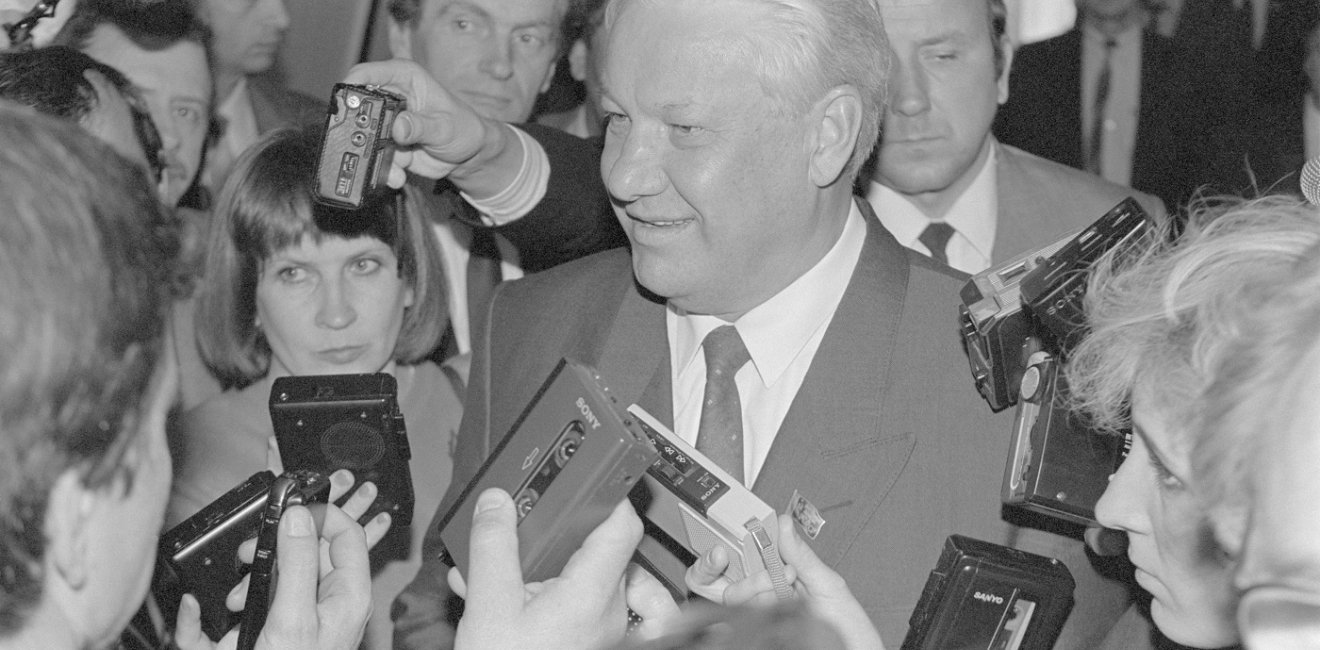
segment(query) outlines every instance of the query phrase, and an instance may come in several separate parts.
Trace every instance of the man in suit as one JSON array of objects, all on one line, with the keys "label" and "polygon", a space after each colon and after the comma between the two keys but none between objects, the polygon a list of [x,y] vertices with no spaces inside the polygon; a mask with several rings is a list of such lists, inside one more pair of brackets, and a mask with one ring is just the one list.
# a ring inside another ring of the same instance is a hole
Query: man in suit
[{"label": "man in suit", "polygon": [[1078,23],[1074,29],[1058,37],[1024,46],[1015,53],[1010,79],[1008,100],[998,111],[993,132],[999,141],[1063,164],[1095,173],[1113,182],[1157,195],[1168,207],[1183,205],[1199,185],[1221,186],[1218,158],[1231,148],[1235,134],[1224,131],[1241,118],[1233,107],[1241,98],[1222,91],[1226,88],[1191,52],[1146,27],[1150,19],[1147,0],[1078,0]]},{"label": "man in suit", "polygon": [[[537,96],[548,88],[561,50],[562,25],[567,15],[567,0],[536,0],[516,3],[497,0],[391,0],[390,51],[395,57],[416,61],[452,95],[454,110],[479,117],[465,120],[479,130],[483,151],[499,164],[461,164],[440,185],[419,178],[410,184],[410,197],[431,214],[442,249],[448,282],[451,329],[444,355],[469,351],[472,314],[484,309],[491,285],[625,242],[612,217],[595,171],[598,153],[594,145],[549,127],[523,124],[530,116]],[[467,169],[482,173],[476,179]]]},{"label": "man in suit", "polygon": [[896,56],[893,98],[885,115],[881,142],[869,184],[862,189],[886,228],[904,245],[937,258],[964,272],[975,273],[1053,242],[1086,227],[1124,197],[1134,194],[1151,214],[1162,215],[1164,210],[1158,199],[1039,158],[997,142],[990,132],[997,106],[1007,100],[1012,50],[1005,32],[1006,14],[1002,0],[886,0],[885,27]]},{"label": "man in suit", "polygon": [[[775,3],[689,0],[654,3],[618,1],[609,14],[602,104],[609,119],[600,169],[632,249],[610,251],[500,286],[475,337],[472,375],[447,503],[451,505],[562,356],[594,365],[621,404],[638,403],[741,480],[771,506],[785,511],[795,490],[819,508],[826,524],[810,545],[849,585],[891,647],[896,647],[946,536],[955,532],[1007,545],[1034,536],[1001,520],[998,494],[1011,415],[991,413],[972,386],[956,330],[956,296],[964,277],[901,247],[850,189],[877,136],[890,70],[885,32],[876,0],[799,0],[793,12],[778,12]],[[447,637],[444,576],[434,528],[420,575],[396,603],[396,644],[412,648],[443,646]],[[1076,576],[1088,572],[1078,542],[1035,532],[1041,549],[1066,559]],[[1120,604],[1085,622],[1103,626],[1125,600],[1121,587],[1080,591],[1078,599],[1110,599]],[[785,48],[785,33],[801,34],[799,48]],[[785,63],[773,72],[757,67],[763,60]]]},{"label": "man in suit", "polygon": [[327,98],[313,98],[287,88],[272,70],[290,20],[283,0],[258,0],[243,2],[228,0],[190,0],[199,18],[211,29],[210,52],[217,100],[215,113],[218,136],[208,147],[202,183],[213,194],[218,191],[235,160],[264,134],[277,128],[321,123],[324,119]]},{"label": "man in suit", "polygon": [[163,164],[164,203],[172,208],[178,205],[198,174],[211,111],[212,88],[205,46],[205,28],[198,24],[187,6],[177,0],[166,0],[146,6],[120,5],[91,2],[81,2],[55,39],[57,43],[71,46],[123,72],[143,97],[161,138],[161,160]]}]

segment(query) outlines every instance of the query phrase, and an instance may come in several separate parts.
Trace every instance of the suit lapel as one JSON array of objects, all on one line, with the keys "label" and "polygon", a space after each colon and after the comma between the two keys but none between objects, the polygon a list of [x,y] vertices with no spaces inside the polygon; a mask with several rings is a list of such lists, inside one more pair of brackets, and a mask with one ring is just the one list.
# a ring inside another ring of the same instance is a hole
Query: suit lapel
[{"label": "suit lapel", "polygon": [[672,402],[670,385],[669,356],[664,305],[662,301],[640,293],[634,279],[632,285],[625,291],[608,338],[595,363],[598,371],[621,405],[638,404],[662,422],[672,426]]},{"label": "suit lapel", "polygon": [[827,523],[813,547],[826,563],[837,564],[899,476],[912,451],[914,439],[910,433],[884,430],[881,423],[885,388],[890,382],[891,365],[909,272],[905,251],[879,224],[868,204],[858,201],[866,219],[868,236],[854,274],[754,486],[754,491],[776,509],[785,509],[795,489],[820,509]]}]

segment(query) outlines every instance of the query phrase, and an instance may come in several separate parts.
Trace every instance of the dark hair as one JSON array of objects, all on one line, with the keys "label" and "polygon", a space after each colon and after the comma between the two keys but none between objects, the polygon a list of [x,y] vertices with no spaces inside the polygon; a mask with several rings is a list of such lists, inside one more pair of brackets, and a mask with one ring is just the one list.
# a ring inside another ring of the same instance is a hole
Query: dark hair
[{"label": "dark hair", "polygon": [[161,138],[143,102],[127,78],[116,69],[69,47],[52,46],[19,52],[0,53],[0,97],[31,107],[40,112],[79,122],[92,111],[100,100],[95,88],[85,75],[89,70],[99,73],[124,97],[131,111],[136,135],[151,170],[158,180],[162,167],[160,159]]},{"label": "dark hair", "polygon": [[414,304],[406,310],[394,353],[395,361],[409,364],[423,359],[437,346],[446,322],[445,285],[438,244],[431,229],[416,209],[400,209],[393,197],[366,203],[360,210],[348,211],[329,208],[313,201],[314,183],[311,172],[317,164],[320,139],[318,129],[283,130],[269,134],[239,157],[218,196],[205,255],[203,278],[197,290],[197,341],[202,358],[225,387],[243,387],[265,376],[269,369],[271,350],[255,325],[257,280],[261,264],[275,253],[308,237],[318,242],[327,237],[372,236],[395,248],[401,276],[414,292]]},{"label": "dark hair", "polygon": [[56,36],[54,42],[85,50],[89,39],[97,27],[104,24],[116,27],[131,41],[145,50],[154,51],[165,49],[181,41],[197,41],[209,53],[210,30],[198,18],[191,4],[184,0],[155,0],[149,3],[138,0],[81,0],[69,19]]},{"label": "dark hair", "polygon": [[[392,18],[402,25],[415,25],[422,13],[422,5],[426,2],[432,2],[436,0],[389,0],[388,10]],[[555,0],[566,8],[556,35],[559,39],[559,47],[561,56],[574,41],[568,35],[576,28],[570,23],[574,16],[574,6],[585,0]]]},{"label": "dark hair", "polygon": [[17,631],[41,597],[43,559],[47,545],[44,521],[51,489],[62,474],[76,470],[84,484],[95,487],[133,478],[124,451],[139,438],[141,402],[161,353],[166,309],[171,302],[168,279],[177,246],[177,232],[161,209],[155,191],[141,171],[99,141],[68,122],[9,105],[0,105],[0,246],[0,446],[0,636]]}]

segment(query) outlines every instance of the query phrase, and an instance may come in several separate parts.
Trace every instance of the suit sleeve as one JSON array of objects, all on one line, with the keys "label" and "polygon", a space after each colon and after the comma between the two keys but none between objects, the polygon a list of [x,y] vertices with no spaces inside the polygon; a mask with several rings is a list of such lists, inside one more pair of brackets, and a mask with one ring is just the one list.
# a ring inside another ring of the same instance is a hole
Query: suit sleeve
[{"label": "suit sleeve", "polygon": [[[394,626],[394,648],[404,650],[433,650],[453,647],[456,626],[463,609],[463,601],[448,587],[447,576],[449,567],[439,559],[443,544],[439,534],[439,524],[484,461],[492,444],[488,432],[489,428],[490,328],[491,318],[489,312],[473,314],[473,352],[464,404],[464,412],[453,454],[454,465],[451,482],[434,515],[422,541],[422,563],[415,578],[398,596],[390,610]],[[490,310],[499,302],[500,287],[490,301]],[[455,516],[471,516],[471,513],[459,513]]]},{"label": "suit sleeve", "polygon": [[599,171],[601,140],[585,140],[553,128],[534,124],[524,124],[517,127],[533,137],[544,149],[550,162],[551,170],[545,197],[532,211],[522,218],[494,228],[518,249],[522,267],[529,272],[536,272],[601,251],[626,245],[627,240],[614,214]]}]

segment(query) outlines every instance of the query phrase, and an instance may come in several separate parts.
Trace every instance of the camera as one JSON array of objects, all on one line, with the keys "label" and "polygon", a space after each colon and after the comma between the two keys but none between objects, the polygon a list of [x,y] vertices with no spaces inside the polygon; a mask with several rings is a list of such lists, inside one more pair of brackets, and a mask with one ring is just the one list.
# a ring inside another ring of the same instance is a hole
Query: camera
[{"label": "camera", "polygon": [[315,177],[316,199],[322,203],[344,209],[359,209],[364,201],[379,191],[388,189],[387,181],[393,154],[392,126],[396,117],[406,106],[405,98],[378,87],[338,83],[333,88]]},{"label": "camera", "polygon": [[1149,218],[1137,202],[1129,196],[1083,231],[974,276],[961,290],[960,329],[977,389],[995,412],[1018,403],[1018,386],[1025,368],[1024,342],[1030,337],[1040,338],[1062,352],[1085,333],[1082,302],[1090,266],[1108,251],[1145,235],[1149,230]]},{"label": "camera", "polygon": [[947,540],[936,567],[931,573],[910,619],[902,650],[1047,650],[1052,647],[1073,604],[1074,581],[1066,566],[1058,560],[958,535],[952,535]]},{"label": "camera", "polygon": [[260,512],[257,534],[257,546],[250,570],[248,587],[237,646],[238,650],[252,650],[263,627],[273,598],[276,575],[276,558],[279,521],[288,507],[298,505],[309,506],[316,523],[316,530],[320,530],[324,514],[323,506],[328,502],[330,484],[327,478],[313,471],[298,470],[288,472],[274,480],[270,487],[266,501]]},{"label": "camera", "polygon": [[368,374],[286,376],[276,379],[271,390],[269,409],[284,469],[308,469],[327,475],[344,468],[353,472],[357,485],[370,480],[378,487],[378,496],[363,518],[366,522],[381,512],[389,512],[394,527],[410,526],[414,508],[414,494],[409,464],[411,456],[404,418],[397,405],[397,381],[387,373]]},{"label": "camera", "polygon": [[1108,478],[1126,456],[1125,439],[1093,431],[1069,411],[1063,367],[1068,353],[1087,332],[1083,307],[1090,267],[1110,250],[1122,251],[1132,242],[1149,234],[1149,219],[1133,198],[1127,198],[1078,234],[974,277],[962,290],[961,322],[964,341],[976,386],[994,411],[1017,403],[1018,409],[1001,491],[1002,502],[1079,524],[1094,525],[1094,507],[1107,485]]}]

